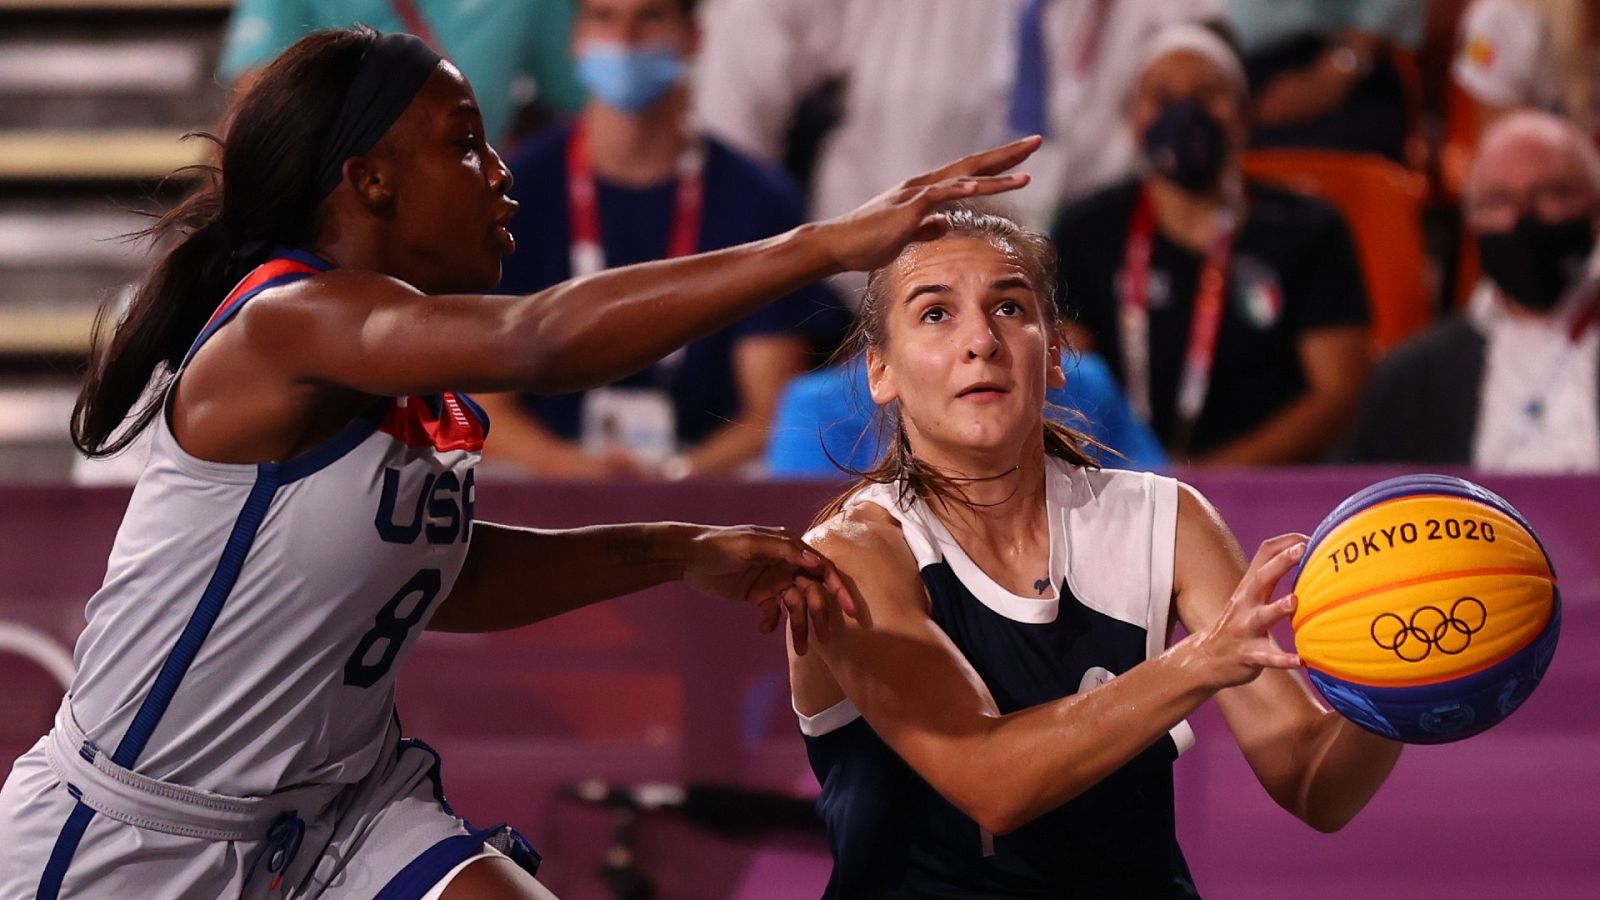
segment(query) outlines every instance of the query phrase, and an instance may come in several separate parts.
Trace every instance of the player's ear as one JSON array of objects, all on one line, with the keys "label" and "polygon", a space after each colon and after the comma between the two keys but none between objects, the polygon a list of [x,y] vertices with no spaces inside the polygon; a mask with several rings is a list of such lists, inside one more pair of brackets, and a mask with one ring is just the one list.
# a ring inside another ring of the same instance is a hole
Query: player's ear
[{"label": "player's ear", "polygon": [[870,398],[877,405],[884,405],[898,398],[898,393],[893,384],[887,361],[879,349],[874,347],[868,349],[866,356],[867,374]]},{"label": "player's ear", "polygon": [[394,204],[396,172],[391,155],[370,154],[365,156],[354,156],[345,161],[343,168],[344,182],[350,186],[364,205],[377,211],[388,211]]},{"label": "player's ear", "polygon": [[1048,347],[1046,361],[1047,370],[1046,375],[1048,387],[1052,389],[1062,389],[1066,383],[1066,377],[1064,371],[1063,358],[1068,349],[1067,335],[1063,329],[1058,328],[1053,330]]}]

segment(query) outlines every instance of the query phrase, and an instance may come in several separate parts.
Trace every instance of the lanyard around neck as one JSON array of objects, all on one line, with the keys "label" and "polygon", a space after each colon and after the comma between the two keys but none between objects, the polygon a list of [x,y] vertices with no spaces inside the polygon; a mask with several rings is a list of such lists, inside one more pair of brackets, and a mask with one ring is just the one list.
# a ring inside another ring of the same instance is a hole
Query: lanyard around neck
[{"label": "lanyard around neck", "polygon": [[[1232,221],[1224,222],[1206,254],[1198,282],[1182,376],[1176,400],[1176,425],[1171,449],[1181,452],[1186,450],[1208,394],[1217,340],[1224,308],[1224,296],[1234,231]],[[1135,204],[1126,245],[1119,321],[1125,384],[1130,408],[1146,424],[1152,421],[1149,330],[1149,285],[1156,224],[1154,208],[1147,191],[1141,188]]]},{"label": "lanyard around neck", "polygon": [[[581,122],[573,127],[566,153],[571,240],[570,257],[572,277],[583,277],[606,269],[598,202],[598,191],[591,167],[586,130]],[[704,197],[703,173],[705,154],[703,142],[695,139],[680,155],[677,167],[677,189],[666,259],[691,255],[697,252]]]}]

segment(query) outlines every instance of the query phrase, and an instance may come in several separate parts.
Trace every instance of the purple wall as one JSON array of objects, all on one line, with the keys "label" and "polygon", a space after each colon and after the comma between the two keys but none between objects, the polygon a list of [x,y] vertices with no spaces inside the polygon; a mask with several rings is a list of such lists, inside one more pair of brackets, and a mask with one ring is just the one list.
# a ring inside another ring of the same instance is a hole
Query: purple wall
[{"label": "purple wall", "polygon": [[[426,635],[401,678],[400,703],[407,729],[440,748],[450,797],[468,817],[514,821],[547,853],[545,879],[566,900],[606,896],[594,875],[612,824],[608,814],[562,798],[559,785],[581,777],[717,781],[795,792],[814,791],[786,699],[780,642],[756,635],[754,612],[673,588],[616,601],[518,632],[488,636]],[[1600,565],[1594,512],[1600,509],[1600,479],[1484,478],[1534,523],[1556,563],[1565,602],[1564,634],[1551,671],[1537,693],[1502,727],[1458,745],[1408,749],[1386,787],[1360,817],[1339,835],[1318,835],[1274,806],[1257,784],[1212,705],[1192,717],[1201,742],[1177,764],[1181,838],[1202,891],[1212,897],[1600,897],[1600,755],[1590,749],[1600,735],[1600,663],[1586,650],[1600,644]],[[9,487],[0,495],[0,621],[29,624],[68,646],[82,624],[82,602],[98,583],[126,496],[125,491]],[[687,485],[481,486],[478,509],[481,518],[554,527],[653,518],[804,525],[833,485],[708,483]],[[639,829],[639,859],[660,882],[662,898],[796,898],[817,896],[827,873],[826,851],[814,837],[777,835],[740,840],[711,836],[667,814],[650,814]],[[1192,473],[1191,480],[1218,505],[1247,548],[1276,532],[1311,529],[1343,496],[1389,473],[1381,470],[1288,470],[1266,473]],[[0,654],[0,755],[15,756],[47,727],[60,691],[40,668]]]}]

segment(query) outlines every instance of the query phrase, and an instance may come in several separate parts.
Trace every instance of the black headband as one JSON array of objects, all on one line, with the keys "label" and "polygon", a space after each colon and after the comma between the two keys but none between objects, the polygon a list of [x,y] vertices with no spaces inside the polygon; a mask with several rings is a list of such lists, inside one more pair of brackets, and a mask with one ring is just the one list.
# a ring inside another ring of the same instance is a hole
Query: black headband
[{"label": "black headband", "polygon": [[359,68],[346,93],[337,119],[330,130],[320,162],[316,196],[318,203],[339,185],[345,160],[369,152],[400,116],[438,65],[441,57],[419,38],[404,33],[388,33],[380,36],[364,54]]}]

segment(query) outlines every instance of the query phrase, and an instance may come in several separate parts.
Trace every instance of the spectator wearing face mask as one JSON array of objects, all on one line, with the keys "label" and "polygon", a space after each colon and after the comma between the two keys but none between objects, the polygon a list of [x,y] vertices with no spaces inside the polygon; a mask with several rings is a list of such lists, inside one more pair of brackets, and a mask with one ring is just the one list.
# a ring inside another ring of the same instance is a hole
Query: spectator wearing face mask
[{"label": "spectator wearing face mask", "polygon": [[[688,124],[687,66],[699,43],[692,0],[581,0],[571,38],[577,72],[591,96],[578,119],[534,138],[511,162],[512,194],[522,207],[510,226],[519,237],[520,250],[505,260],[501,292],[527,294],[605,268],[719,249],[781,233],[801,223],[800,192],[786,176],[693,131]],[[485,453],[543,478],[589,478],[620,474],[671,479],[744,470],[759,459],[780,389],[807,366],[812,331],[838,330],[840,310],[825,289],[811,285],[619,382],[589,391],[550,397],[502,395],[483,398],[496,423]]]},{"label": "spectator wearing face mask", "polygon": [[1467,180],[1465,218],[1480,251],[1483,274],[1463,314],[1444,321],[1396,348],[1380,365],[1365,396],[1348,454],[1355,461],[1469,465],[1489,471],[1590,472],[1600,471],[1600,333],[1595,322],[1600,263],[1594,251],[1600,212],[1600,154],[1573,123],[1546,113],[1523,111],[1502,117],[1486,133]]},{"label": "spectator wearing face mask", "polygon": [[1130,126],[1147,164],[1145,176],[1107,189],[1065,209],[1056,230],[1066,315],[1077,323],[1074,345],[1098,351],[1109,363],[1136,415],[1148,423],[1176,462],[1239,465],[1305,462],[1322,458],[1347,427],[1368,370],[1366,294],[1348,230],[1335,210],[1311,198],[1244,181],[1239,156],[1247,141],[1245,76],[1237,58],[1214,31],[1182,24],[1165,30],[1152,40],[1129,108]]}]

